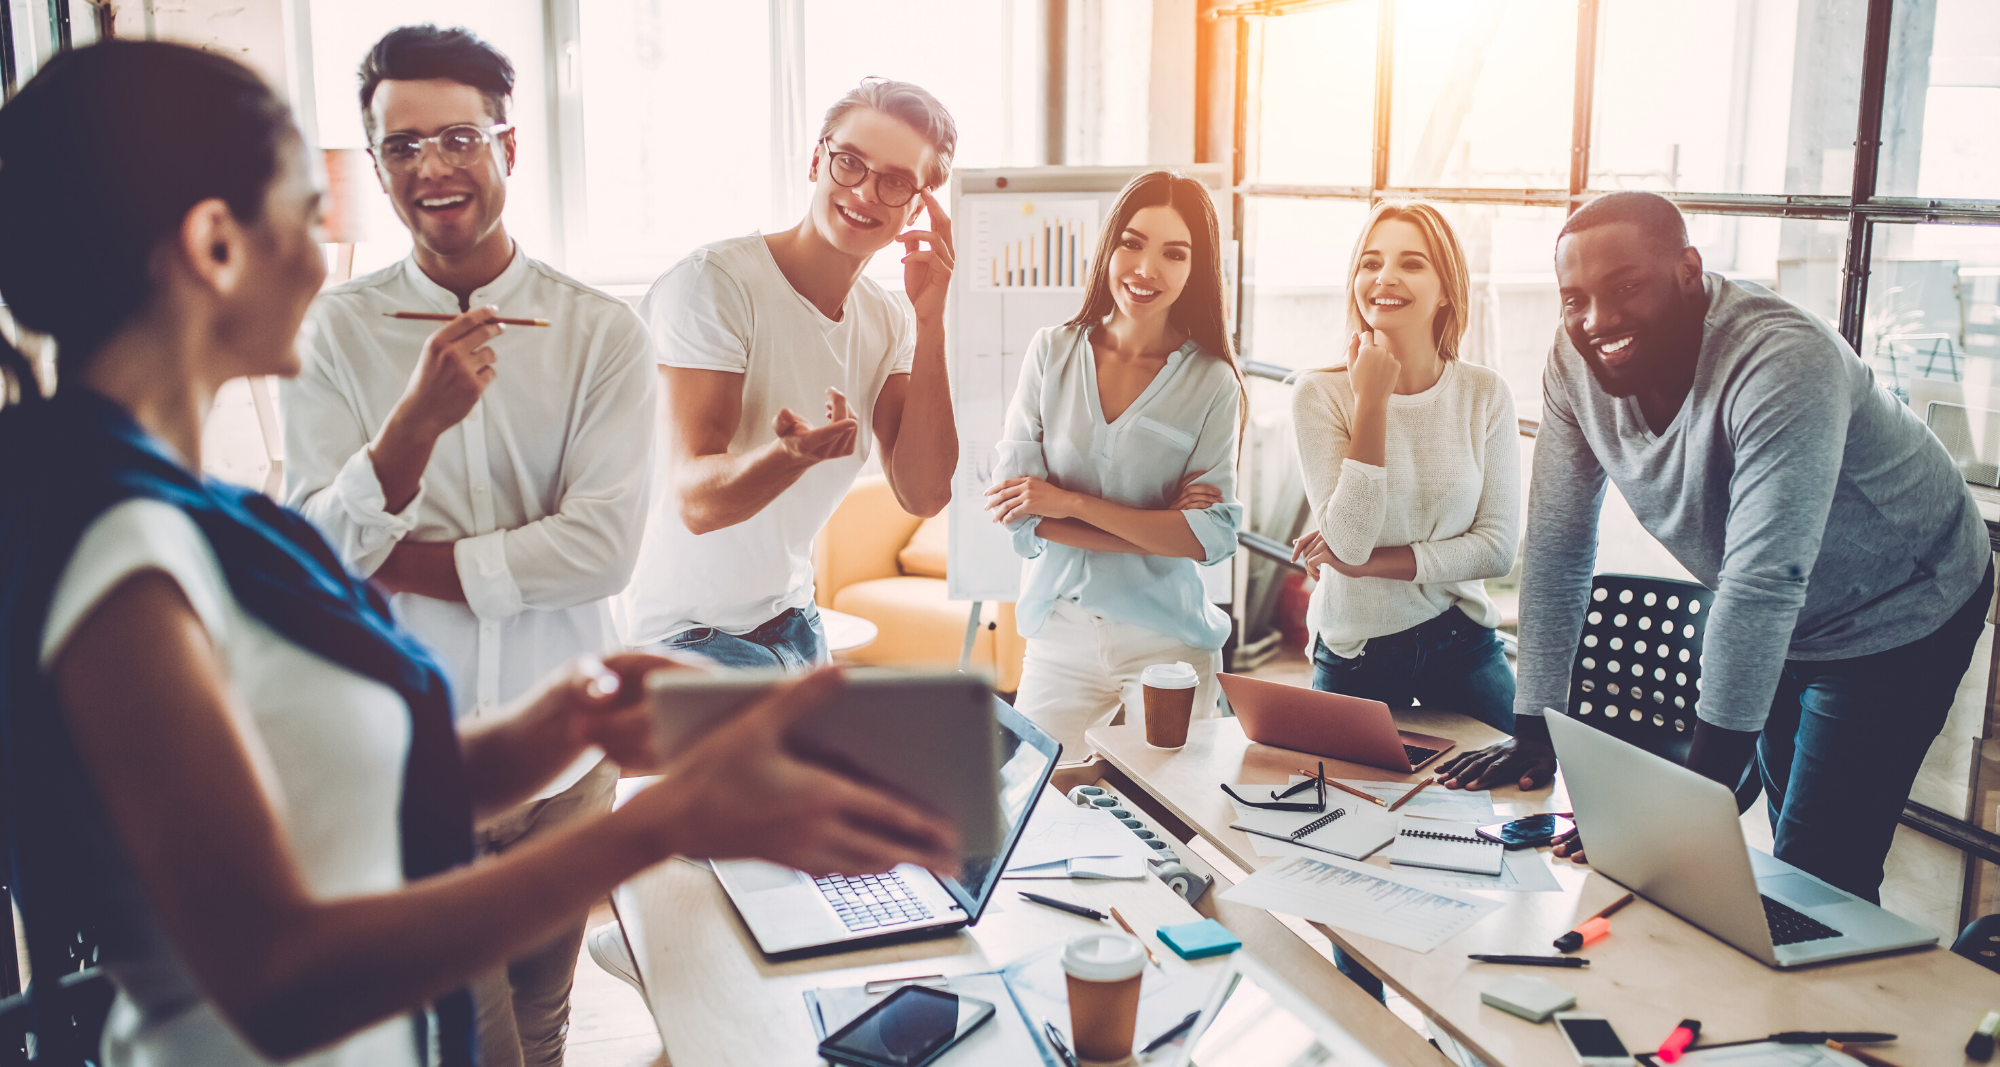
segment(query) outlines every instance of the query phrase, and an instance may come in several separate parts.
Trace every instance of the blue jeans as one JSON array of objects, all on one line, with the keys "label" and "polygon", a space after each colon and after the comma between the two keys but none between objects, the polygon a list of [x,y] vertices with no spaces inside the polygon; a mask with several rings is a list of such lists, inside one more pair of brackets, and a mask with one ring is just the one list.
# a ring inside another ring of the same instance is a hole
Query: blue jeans
[{"label": "blue jeans", "polygon": [[1994,573],[1990,563],[1979,589],[1952,616],[1926,637],[1874,655],[1831,661],[1787,660],[1756,753],[1774,832],[1776,857],[1871,902],[1878,902],[1884,864],[1902,810],[1927,751],[1944,724],[1961,678],[1969,667],[1993,591]]},{"label": "blue jeans", "polygon": [[1332,654],[1316,636],[1311,654],[1314,664],[1312,689],[1386,702],[1393,709],[1409,707],[1415,700],[1427,708],[1466,714],[1511,735],[1514,731],[1515,676],[1507,665],[1501,643],[1492,629],[1476,624],[1454,606],[1432,619],[1400,632],[1368,640],[1361,654],[1349,659]]},{"label": "blue jeans", "polygon": [[745,633],[735,634],[704,626],[680,632],[650,647],[655,652],[690,652],[704,656],[725,667],[740,668],[781,668],[800,670],[830,662],[827,645],[817,606],[809,605],[789,610]]}]

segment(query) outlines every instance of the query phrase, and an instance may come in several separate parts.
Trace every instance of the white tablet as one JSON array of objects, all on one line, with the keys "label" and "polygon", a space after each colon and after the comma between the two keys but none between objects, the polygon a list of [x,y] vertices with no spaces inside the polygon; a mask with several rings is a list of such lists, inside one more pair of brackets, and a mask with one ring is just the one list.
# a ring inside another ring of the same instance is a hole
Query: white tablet
[{"label": "white tablet", "polygon": [[[947,671],[858,668],[845,671],[845,684],[818,710],[796,723],[786,740],[801,755],[887,789],[954,820],[967,856],[997,850],[1005,829],[998,801],[1001,759],[990,685],[980,677]],[[742,710],[770,688],[797,676],[778,670],[713,671],[688,669],[654,671],[647,679],[648,698],[664,750],[672,754],[727,717]]]},{"label": "white tablet", "polygon": [[1169,1061],[1169,1067],[1382,1067],[1384,1062],[1357,1042],[1347,1031],[1268,968],[1241,950],[1229,957],[1230,969],[1224,974],[1196,1026],[1181,1059]]}]

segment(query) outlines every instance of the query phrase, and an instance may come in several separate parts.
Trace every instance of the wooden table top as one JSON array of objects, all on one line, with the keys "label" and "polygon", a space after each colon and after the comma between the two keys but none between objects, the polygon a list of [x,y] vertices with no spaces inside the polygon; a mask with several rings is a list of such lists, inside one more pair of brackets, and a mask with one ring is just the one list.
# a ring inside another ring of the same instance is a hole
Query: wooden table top
[{"label": "wooden table top", "polygon": [[[1199,912],[1154,877],[1136,881],[1004,881],[980,923],[953,936],[776,963],[763,958],[707,865],[677,860],[656,866],[623,885],[614,894],[670,1062],[676,1067],[803,1067],[821,1064],[802,994],[814,988],[853,986],[880,979],[992,971],[1043,947],[1105,926],[1018,899],[1019,888],[1048,892],[1103,910],[1115,905],[1168,967],[1221,971],[1223,958],[1184,962],[1161,944],[1152,931],[1162,925],[1194,921],[1205,914],[1225,923],[1257,957],[1283,972],[1305,995],[1326,1006],[1368,1047],[1396,1067],[1445,1067],[1436,1050],[1381,1005],[1373,1001],[1267,912],[1224,904],[1218,911],[1213,892],[1204,897]],[[1060,794],[1048,789],[1041,803],[1067,803]]]},{"label": "wooden table top", "polygon": [[[1870,1048],[1901,1067],[1963,1063],[1963,1044],[1986,1011],[2000,1008],[2000,977],[1940,947],[1782,972],[1770,968],[1642,898],[1617,913],[1611,935],[1583,952],[1592,965],[1575,970],[1489,965],[1466,960],[1467,953],[1551,954],[1551,940],[1625,891],[1603,875],[1550,856],[1561,892],[1492,892],[1504,907],[1429,953],[1420,953],[1318,923],[1313,924],[1493,1067],[1543,1067],[1573,1062],[1554,1026],[1534,1024],[1480,1003],[1480,990],[1511,974],[1528,973],[1576,993],[1578,1010],[1605,1014],[1633,1052],[1651,1050],[1683,1018],[1702,1019],[1704,1040],[1727,1041],[1787,1030],[1874,1030],[1900,1034],[1899,1042]],[[1235,718],[1195,722],[1184,750],[1165,751],[1146,746],[1141,726],[1104,727],[1088,731],[1087,739],[1110,763],[1246,870],[1256,871],[1277,858],[1258,855],[1248,835],[1228,828],[1236,813],[1217,785],[1223,781],[1280,782],[1318,758],[1249,742]],[[1414,709],[1397,714],[1403,728],[1455,739],[1466,748],[1479,747],[1502,735],[1467,716]],[[1529,793],[1510,786],[1491,792],[1496,810],[1502,817],[1568,808],[1559,783]],[[1414,782],[1423,777],[1328,760],[1328,776]]]}]

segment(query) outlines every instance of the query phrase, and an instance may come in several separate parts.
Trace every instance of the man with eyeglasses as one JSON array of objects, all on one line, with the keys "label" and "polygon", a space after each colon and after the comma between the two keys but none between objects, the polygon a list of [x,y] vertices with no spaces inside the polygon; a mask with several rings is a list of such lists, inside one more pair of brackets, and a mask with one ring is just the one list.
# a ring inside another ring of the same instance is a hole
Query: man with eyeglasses
[{"label": "man with eyeglasses", "polygon": [[[617,605],[619,628],[629,645],[697,652],[725,665],[799,668],[828,658],[815,604],[811,544],[869,457],[871,433],[900,506],[914,515],[933,516],[948,503],[958,447],[945,366],[943,315],[952,262],[950,222],[930,192],[946,180],[955,147],[956,127],[940,102],[913,84],[871,79],[848,93],[828,111],[806,175],[814,184],[808,214],[788,231],[723,240],[696,250],[662,276],[639,305],[658,349],[665,399],[661,471],[634,580]],[[862,274],[871,258],[894,241],[904,242],[905,302]],[[930,227],[906,231],[923,211]]]},{"label": "man with eyeglasses", "polygon": [[[407,259],[322,293],[301,336],[305,371],[284,387],[286,500],[317,523],[350,566],[393,594],[396,613],[432,648],[450,675],[461,724],[492,717],[565,661],[618,648],[607,602],[631,574],[643,528],[654,431],[653,356],[643,324],[623,302],[571,280],[525,255],[501,222],[518,143],[505,113],[514,75],[506,56],[469,32],[426,25],[395,29],[376,43],[362,62],[360,101],[378,178],[414,241]],[[578,913],[545,948],[474,984],[483,1065],[561,1064],[571,982],[588,914]],[[540,796],[480,824],[481,850],[503,852],[569,821],[609,810],[617,768],[587,756]],[[387,318],[400,311],[446,316],[444,323]],[[547,321],[547,326],[504,326],[502,317]]]}]

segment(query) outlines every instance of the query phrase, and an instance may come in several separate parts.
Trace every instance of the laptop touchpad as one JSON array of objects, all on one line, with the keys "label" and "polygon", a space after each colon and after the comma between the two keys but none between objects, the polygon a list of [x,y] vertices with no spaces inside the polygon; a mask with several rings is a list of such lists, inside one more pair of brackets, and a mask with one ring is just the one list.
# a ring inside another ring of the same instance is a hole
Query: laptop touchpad
[{"label": "laptop touchpad", "polygon": [[1762,891],[1782,898],[1795,905],[1807,908],[1846,902],[1847,897],[1805,876],[1788,873],[1759,880],[1759,886]]},{"label": "laptop touchpad", "polygon": [[748,894],[792,887],[809,881],[808,877],[797,870],[762,861],[739,861],[730,865],[731,881],[738,892]]}]

